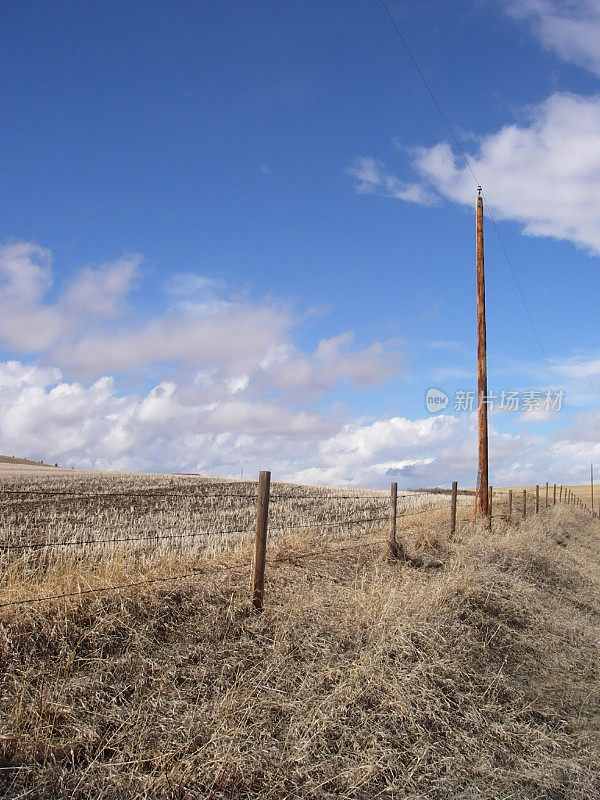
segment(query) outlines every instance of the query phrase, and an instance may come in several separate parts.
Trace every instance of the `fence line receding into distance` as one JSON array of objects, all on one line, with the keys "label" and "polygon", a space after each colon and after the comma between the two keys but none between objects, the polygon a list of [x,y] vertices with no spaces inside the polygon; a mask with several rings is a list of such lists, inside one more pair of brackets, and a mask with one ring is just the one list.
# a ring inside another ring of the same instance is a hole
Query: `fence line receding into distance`
[{"label": "fence line receding into distance", "polygon": [[[267,537],[299,530],[356,530],[360,534],[371,534],[374,527],[389,522],[388,545],[391,556],[398,553],[397,535],[399,519],[409,524],[412,518],[444,509],[445,491],[426,490],[398,493],[397,483],[392,483],[390,493],[365,490],[352,492],[298,487],[295,491],[278,487],[272,492],[269,472],[261,472],[256,491],[199,491],[197,485],[184,492],[169,489],[123,492],[81,492],[48,489],[6,490],[0,493],[0,522],[4,523],[4,541],[0,541],[0,564],[5,567],[19,559],[26,565],[39,569],[40,561],[35,561],[34,554],[49,564],[53,551],[68,548],[88,555],[93,548],[104,548],[127,544],[142,548],[143,555],[150,546],[173,545],[182,548],[184,541],[226,541],[249,536],[254,528],[254,555],[252,561],[251,601],[257,611],[264,607]],[[72,520],[89,530],[89,503],[99,504],[96,510],[101,522],[108,509],[135,512],[134,500],[154,503],[144,511],[162,521],[166,512],[162,504],[181,499],[187,505],[183,510],[170,507],[169,512],[192,514],[209,510],[227,511],[232,520],[239,514],[243,524],[220,529],[205,524],[193,530],[163,532],[158,526],[151,530],[139,530],[132,536],[115,535],[111,537],[91,535],[62,539],[40,534],[50,519],[65,531]],[[1,602],[0,608],[120,590],[144,584],[188,579],[202,573],[203,569],[190,569],[183,574],[149,578],[118,585],[79,589],[73,592]],[[523,489],[521,503],[516,502],[512,489],[504,493],[489,486],[489,507],[492,518],[511,521],[515,515],[527,516],[527,490]],[[544,508],[565,503],[582,509],[596,518],[600,514],[589,507],[569,488],[553,484],[551,502],[549,485],[546,481]],[[449,504],[449,536],[455,535],[459,494],[457,482],[452,482]],[[17,523],[23,514],[33,522],[29,541],[11,539],[11,530],[17,531]],[[358,505],[350,516],[337,514],[348,499]],[[292,518],[284,519],[277,503],[291,503]],[[540,514],[540,486],[536,484],[534,514]],[[231,504],[239,499],[255,505],[240,510]],[[313,518],[306,522],[307,507],[302,504],[312,502]],[[469,505],[474,492],[462,490],[462,497]],[[423,507],[424,494],[430,502]],[[398,499],[406,501],[399,506]]]}]

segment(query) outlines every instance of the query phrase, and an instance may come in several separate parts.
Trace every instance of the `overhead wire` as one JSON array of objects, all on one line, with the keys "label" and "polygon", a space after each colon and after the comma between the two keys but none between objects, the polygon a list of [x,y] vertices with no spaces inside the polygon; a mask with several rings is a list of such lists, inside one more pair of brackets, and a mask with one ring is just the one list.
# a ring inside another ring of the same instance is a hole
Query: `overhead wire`
[{"label": "overhead wire", "polygon": [[[447,116],[436,97],[389,8],[385,0],[379,0],[398,37],[405,49],[415,69],[428,93],[464,162],[475,182],[478,189],[481,190],[481,185],[469,158],[461,145]],[[510,272],[512,276],[522,303],[543,357],[556,388],[558,390],[558,384],[535,323],[506,247],[497,224],[489,202],[483,194],[483,199]]]}]

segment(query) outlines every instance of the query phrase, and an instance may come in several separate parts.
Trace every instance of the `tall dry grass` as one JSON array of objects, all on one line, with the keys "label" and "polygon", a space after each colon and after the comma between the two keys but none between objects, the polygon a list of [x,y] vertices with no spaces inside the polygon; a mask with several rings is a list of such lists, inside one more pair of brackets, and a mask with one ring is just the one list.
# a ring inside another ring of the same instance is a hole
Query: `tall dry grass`
[{"label": "tall dry grass", "polygon": [[[447,509],[403,519],[401,533],[407,552],[421,555],[422,569],[385,557],[385,527],[328,539],[317,527],[284,532],[270,543],[265,613],[252,614],[248,596],[250,543],[206,558],[158,553],[133,565],[126,557],[100,560],[92,577],[126,582],[141,574],[168,575],[177,567],[197,566],[202,573],[177,584],[144,584],[123,591],[1,609],[0,638],[4,690],[1,704],[2,796],[41,798],[360,798],[592,798],[600,796],[599,639],[600,591],[600,525],[572,509],[557,508],[517,526],[497,521],[492,534],[462,525],[454,542],[447,541]],[[49,564],[37,579],[69,584],[67,568],[52,578]]]}]

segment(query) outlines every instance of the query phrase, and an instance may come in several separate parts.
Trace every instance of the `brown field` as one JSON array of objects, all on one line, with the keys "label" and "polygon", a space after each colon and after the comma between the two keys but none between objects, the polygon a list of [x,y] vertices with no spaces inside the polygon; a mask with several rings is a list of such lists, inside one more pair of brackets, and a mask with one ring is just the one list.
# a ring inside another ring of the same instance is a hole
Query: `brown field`
[{"label": "brown field", "polygon": [[[470,527],[472,497],[461,499],[461,523],[453,541],[448,541],[448,496],[421,494],[400,498],[399,536],[419,567],[386,557],[387,492],[273,485],[264,613],[253,613],[248,602],[255,484],[186,477],[46,471],[4,472],[0,530],[3,544],[0,600],[3,688],[0,719],[0,798],[146,798],[188,800],[238,798],[514,798],[600,798],[600,637],[600,523],[572,508],[554,507],[520,524],[503,520],[499,502],[492,533]],[[7,606],[26,599],[77,592],[73,597]],[[102,587],[135,583],[125,589],[103,592]]]}]

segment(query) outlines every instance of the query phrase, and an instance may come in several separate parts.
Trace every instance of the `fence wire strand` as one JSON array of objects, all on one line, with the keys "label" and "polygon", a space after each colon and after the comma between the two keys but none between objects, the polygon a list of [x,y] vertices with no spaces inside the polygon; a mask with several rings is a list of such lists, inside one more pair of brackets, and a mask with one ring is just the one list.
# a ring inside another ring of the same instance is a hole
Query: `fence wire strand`
[{"label": "fence wire strand", "polygon": [[[222,531],[199,531],[166,535],[158,534],[152,534],[136,537],[126,537],[103,539],[74,540],[63,542],[46,542],[15,544],[0,544],[0,552],[8,552],[12,550],[28,550],[51,549],[59,547],[75,547],[91,545],[108,545],[122,543],[145,541],[162,541],[166,540],[177,541],[183,538],[190,538],[202,536],[220,537],[249,534],[253,532],[253,528],[244,530]],[[339,520],[328,522],[319,520],[299,525],[287,525],[276,528],[269,528],[269,533],[279,533],[292,530],[319,527],[347,526],[364,524],[386,520],[388,517],[370,517],[363,519],[353,519]]]},{"label": "fence wire strand", "polygon": [[146,584],[179,580],[184,580],[204,573],[204,570],[195,570],[181,575],[169,576],[146,579],[125,584],[93,588],[54,595],[45,596],[37,598],[31,598],[0,603],[0,608],[12,606],[31,604],[86,595],[103,593],[113,591],[117,591]]}]

